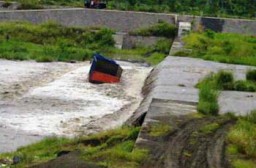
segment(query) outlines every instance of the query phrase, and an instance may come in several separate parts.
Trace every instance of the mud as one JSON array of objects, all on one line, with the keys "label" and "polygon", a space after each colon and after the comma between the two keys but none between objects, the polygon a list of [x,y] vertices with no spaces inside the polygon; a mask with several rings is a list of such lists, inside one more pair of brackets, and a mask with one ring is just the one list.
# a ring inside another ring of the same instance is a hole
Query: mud
[{"label": "mud", "polygon": [[[179,117],[174,119],[178,122],[177,128],[173,129],[169,134],[163,137],[156,137],[150,139],[153,141],[149,141],[146,145],[149,150],[150,148],[150,156],[148,160],[144,163],[142,167],[147,168],[153,167],[172,168],[225,168],[229,167],[228,161],[225,157],[225,138],[227,131],[235,122],[234,120],[228,117],[208,117],[200,119],[190,119],[187,117]],[[202,128],[213,123],[218,123],[219,127],[209,132],[202,131]]]}]

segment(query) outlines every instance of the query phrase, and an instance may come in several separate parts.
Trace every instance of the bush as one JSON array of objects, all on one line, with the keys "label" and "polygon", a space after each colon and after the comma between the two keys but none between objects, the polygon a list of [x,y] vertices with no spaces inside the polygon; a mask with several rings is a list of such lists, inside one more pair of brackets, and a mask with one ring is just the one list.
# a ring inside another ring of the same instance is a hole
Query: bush
[{"label": "bush", "polygon": [[256,82],[256,69],[252,70],[247,71],[246,75],[246,79],[250,81]]},{"label": "bush", "polygon": [[43,9],[43,6],[38,3],[38,1],[30,0],[20,0],[21,5],[16,9],[20,9],[18,10],[26,9]]},{"label": "bush", "polygon": [[218,93],[217,86],[215,86],[215,82],[213,80],[214,76],[208,76],[210,77],[206,77],[199,85],[198,83],[199,89],[199,102],[197,107],[198,111],[204,114],[209,115],[217,115],[218,113],[219,108],[218,103]]},{"label": "bush", "polygon": [[246,81],[238,80],[240,81],[235,81],[234,84],[234,90],[239,91],[244,91],[255,92],[256,90],[256,85],[253,83]]},{"label": "bush", "polygon": [[154,52],[157,52],[162,53],[167,55],[167,53],[168,55],[171,47],[172,41],[169,39],[161,39],[160,41],[159,39],[153,47]]},{"label": "bush", "polygon": [[217,73],[216,77],[217,83],[219,87],[223,88],[223,85],[227,85],[234,82],[234,78],[232,73],[231,72],[221,71]]},{"label": "bush", "polygon": [[150,36],[156,36],[161,37],[174,38],[176,36],[177,32],[177,27],[173,25],[166,22],[161,22],[148,28],[140,29],[133,32],[130,32],[131,35]]}]

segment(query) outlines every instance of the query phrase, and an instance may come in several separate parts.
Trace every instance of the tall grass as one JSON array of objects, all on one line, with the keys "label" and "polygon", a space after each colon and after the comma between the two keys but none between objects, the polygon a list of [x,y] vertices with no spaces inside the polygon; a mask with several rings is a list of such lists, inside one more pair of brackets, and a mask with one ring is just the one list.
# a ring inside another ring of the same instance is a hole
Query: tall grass
[{"label": "tall grass", "polygon": [[251,113],[244,117],[242,117],[238,120],[237,124],[233,127],[229,133],[228,132],[227,140],[229,144],[228,148],[228,152],[231,157],[232,165],[235,167],[242,167],[242,166],[246,167],[246,165],[252,165],[252,167],[256,167],[256,115],[256,111],[252,111]]},{"label": "tall grass", "polygon": [[114,48],[114,41],[112,37],[113,32],[111,30],[104,28],[89,28],[69,27],[65,27],[58,24],[52,22],[48,22],[43,24],[37,25],[25,22],[0,22],[0,58],[24,60],[31,59],[39,61],[65,61],[76,60],[81,61],[86,60],[90,58],[93,52],[102,52],[112,48]]},{"label": "tall grass", "polygon": [[131,50],[120,50],[114,48],[114,40],[112,36],[113,32],[112,30],[105,28],[95,28],[67,27],[51,22],[44,23],[39,25],[35,25],[27,22],[0,22],[0,58],[15,60],[27,60],[32,59],[40,62],[63,61],[67,62],[73,60],[82,61],[90,59],[93,53],[102,53],[107,56],[118,59],[143,62],[147,62],[151,64],[156,64],[163,60],[168,53],[171,46],[172,40],[168,39],[159,40],[157,43],[149,47],[140,46]]},{"label": "tall grass", "polygon": [[219,95],[217,83],[214,81],[214,77],[215,76],[211,75],[207,77],[202,81],[200,82],[199,87],[199,102],[197,108],[199,112],[208,115],[217,115],[218,113],[219,108],[218,103],[218,93]]},{"label": "tall grass", "polygon": [[[192,49],[192,52],[183,52],[183,56],[197,57],[202,59],[209,60],[226,63],[239,64],[249,65],[256,66],[256,36],[248,36],[236,34],[226,33],[216,33],[209,31],[201,33],[191,33],[187,36],[182,39],[185,43],[185,48]],[[176,55],[178,54],[180,53],[176,53]]]}]

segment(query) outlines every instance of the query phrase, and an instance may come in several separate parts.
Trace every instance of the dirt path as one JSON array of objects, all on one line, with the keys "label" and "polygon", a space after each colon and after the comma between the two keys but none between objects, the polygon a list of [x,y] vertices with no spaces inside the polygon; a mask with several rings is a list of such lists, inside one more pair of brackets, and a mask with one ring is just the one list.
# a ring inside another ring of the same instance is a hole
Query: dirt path
[{"label": "dirt path", "polygon": [[234,120],[227,117],[209,117],[207,118],[187,120],[180,123],[179,127],[171,132],[167,136],[154,140],[155,144],[151,144],[150,156],[149,163],[148,161],[142,166],[149,168],[149,167],[178,168],[225,168],[229,167],[228,162],[225,157],[225,137],[228,129],[234,124]]}]

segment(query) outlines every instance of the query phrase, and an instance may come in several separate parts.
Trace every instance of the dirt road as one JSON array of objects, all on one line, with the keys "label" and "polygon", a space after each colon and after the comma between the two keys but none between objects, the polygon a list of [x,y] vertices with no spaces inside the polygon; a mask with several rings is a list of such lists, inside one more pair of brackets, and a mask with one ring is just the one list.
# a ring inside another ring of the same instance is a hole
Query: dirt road
[{"label": "dirt road", "polygon": [[229,129],[235,122],[235,120],[229,117],[225,116],[215,117],[191,118],[191,116],[183,116],[171,120],[178,124],[177,127],[172,129],[168,134],[162,137],[147,137],[151,140],[148,143],[148,148],[150,152],[150,156],[148,160],[144,163],[142,167],[149,168],[153,167],[174,168],[225,168],[229,167],[228,159],[225,156],[226,145],[225,142],[225,137]]},{"label": "dirt road", "polygon": [[[70,137],[82,134],[88,134],[121,125],[129,117],[139,104],[142,98],[140,93],[143,83],[151,68],[126,62],[119,62],[124,70],[122,80],[119,84],[104,84],[98,85],[90,84],[87,80],[87,76],[90,66],[89,62],[77,63],[73,64],[69,63],[39,63],[27,61],[12,61],[0,60],[0,138],[1,145],[0,148],[0,153],[14,150],[18,147],[38,140],[44,137],[53,135]],[[19,139],[25,139],[20,142]]]}]

